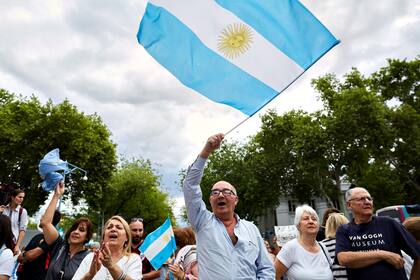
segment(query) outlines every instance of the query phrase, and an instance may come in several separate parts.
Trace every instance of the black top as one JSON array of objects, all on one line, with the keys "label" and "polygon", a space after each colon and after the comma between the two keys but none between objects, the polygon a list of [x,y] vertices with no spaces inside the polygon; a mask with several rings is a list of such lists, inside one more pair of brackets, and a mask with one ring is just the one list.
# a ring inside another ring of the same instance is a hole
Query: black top
[{"label": "black top", "polygon": [[30,262],[26,262],[23,266],[22,272],[18,272],[18,279],[21,280],[31,279],[32,280],[45,280],[47,270],[45,269],[47,256],[50,249],[50,246],[45,242],[43,233],[39,233],[33,237],[25,248],[25,251],[29,251],[38,247],[42,249],[43,253],[39,257],[34,260]]},{"label": "black top", "polygon": [[326,238],[325,233],[325,227],[322,227],[322,225],[319,229],[319,230],[317,234],[316,239],[317,241],[321,241],[325,239]]},{"label": "black top", "polygon": [[[51,245],[52,249],[52,253],[50,265],[47,273],[46,280],[71,280],[75,273],[85,256],[89,253],[88,250],[84,250],[77,253],[71,258],[69,252],[69,247],[68,243],[59,236],[55,242]],[[64,276],[60,279],[60,272],[63,268]]]}]

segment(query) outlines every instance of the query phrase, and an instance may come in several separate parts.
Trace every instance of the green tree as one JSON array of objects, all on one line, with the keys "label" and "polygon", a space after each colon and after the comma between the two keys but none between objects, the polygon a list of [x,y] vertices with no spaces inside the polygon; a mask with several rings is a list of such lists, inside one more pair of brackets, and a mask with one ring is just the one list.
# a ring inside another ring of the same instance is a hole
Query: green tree
[{"label": "green tree", "polygon": [[322,143],[325,147],[324,156],[329,166],[329,171],[325,175],[333,181],[336,189],[339,190],[342,178],[346,177],[354,183],[359,184],[358,180],[369,167],[370,162],[376,159],[383,160],[387,152],[392,146],[391,132],[387,118],[389,111],[382,98],[369,88],[369,80],[360,74],[358,70],[354,69],[343,77],[345,81],[341,82],[333,75],[328,75],[312,81],[315,88],[321,95],[321,99],[324,104],[324,109],[317,113],[325,134]]},{"label": "green tree", "polygon": [[55,148],[59,148],[61,158],[88,171],[89,180],[85,181],[81,180],[81,176],[76,175],[66,179],[74,203],[78,203],[83,197],[91,207],[100,208],[101,203],[102,187],[106,185],[116,165],[116,158],[115,145],[110,139],[110,133],[97,114],[85,115],[67,100],[55,106],[50,100],[44,105],[34,96],[27,98],[10,93],[4,89],[0,89],[0,183],[16,183],[26,189],[27,198],[24,203],[29,213],[33,214],[45,200],[48,194],[40,188],[41,179],[38,173],[38,163],[46,153]]},{"label": "green tree", "polygon": [[404,200],[410,203],[418,203],[420,200],[420,99],[420,57],[411,61],[390,59],[387,66],[382,68],[377,72],[372,74],[370,80],[370,84],[373,89],[388,102],[392,102],[392,106],[388,117],[392,132],[393,145],[388,154],[387,163],[398,177],[401,186],[403,186]]},{"label": "green tree", "polygon": [[256,135],[255,140],[260,147],[259,152],[261,154],[260,167],[262,174],[259,179],[266,188],[274,188],[278,189],[277,196],[284,195],[295,198],[300,202],[309,202],[314,195],[322,195],[332,202],[331,198],[336,196],[335,190],[331,188],[333,182],[326,177],[330,170],[330,165],[325,157],[325,153],[328,148],[325,143],[326,134],[317,115],[313,115],[300,111],[293,111],[280,116],[273,111],[262,117],[262,124],[261,131]]},{"label": "green tree", "polygon": [[323,109],[313,113],[294,111],[279,115],[273,110],[262,117],[261,130],[245,144],[224,144],[221,149],[211,156],[203,179],[202,188],[206,197],[213,183],[219,180],[226,180],[237,186],[241,199],[238,210],[243,216],[252,218],[259,215],[262,210],[276,206],[280,197],[284,195],[292,197],[301,202],[309,201],[313,196],[326,197],[331,206],[340,193],[340,187],[344,179],[354,184],[367,187],[375,198],[376,207],[402,203],[417,203],[420,199],[420,129],[419,99],[420,91],[420,63],[418,59],[411,61],[389,60],[387,66],[367,77],[354,68],[340,80],[332,73],[314,80],[313,85],[323,103]]},{"label": "green tree", "polygon": [[103,199],[103,212],[105,220],[114,215],[119,214],[128,220],[134,217],[142,217],[144,220],[145,228],[151,230],[156,228],[161,225],[169,215],[175,225],[172,210],[167,194],[159,190],[159,178],[152,168],[150,161],[141,159],[134,159],[129,161],[125,160],[120,167],[113,175],[106,189]]}]

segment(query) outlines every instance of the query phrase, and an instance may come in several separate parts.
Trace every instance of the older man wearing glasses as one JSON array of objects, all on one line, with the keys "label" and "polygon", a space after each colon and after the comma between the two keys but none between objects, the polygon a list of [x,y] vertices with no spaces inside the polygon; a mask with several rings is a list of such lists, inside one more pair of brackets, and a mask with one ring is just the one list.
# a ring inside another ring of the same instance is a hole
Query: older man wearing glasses
[{"label": "older man wearing glasses", "polygon": [[401,249],[410,255],[415,261],[410,279],[420,279],[420,248],[411,234],[407,232],[401,224],[391,218],[374,216],[373,211],[373,199],[365,188],[357,188],[349,189],[345,196],[348,208],[352,211],[354,219],[348,224],[340,226],[337,231],[336,238],[336,255],[340,265],[347,266],[348,276],[348,280],[356,279],[361,280],[366,279],[373,280],[377,279],[386,280],[390,280],[407,279],[404,270],[404,263],[401,253]]},{"label": "older man wearing glasses", "polygon": [[208,211],[202,198],[201,190],[199,185],[203,174],[206,161],[212,152],[219,148],[224,137],[222,133],[210,137],[196,160],[189,168],[183,185],[183,189],[188,218],[197,235],[197,252],[199,268],[199,279],[274,279],[275,275],[274,268],[257,227],[252,223],[239,218],[234,211],[238,201],[236,189],[230,183],[223,181],[217,182],[212,188],[209,199],[213,213]]}]

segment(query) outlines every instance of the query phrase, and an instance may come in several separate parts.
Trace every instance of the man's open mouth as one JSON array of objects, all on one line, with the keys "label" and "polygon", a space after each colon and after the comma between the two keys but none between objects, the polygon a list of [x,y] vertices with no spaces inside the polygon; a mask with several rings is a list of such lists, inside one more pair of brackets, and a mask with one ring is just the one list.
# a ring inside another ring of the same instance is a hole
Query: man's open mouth
[{"label": "man's open mouth", "polygon": [[217,204],[217,206],[226,206],[226,202],[224,201],[218,201]]}]

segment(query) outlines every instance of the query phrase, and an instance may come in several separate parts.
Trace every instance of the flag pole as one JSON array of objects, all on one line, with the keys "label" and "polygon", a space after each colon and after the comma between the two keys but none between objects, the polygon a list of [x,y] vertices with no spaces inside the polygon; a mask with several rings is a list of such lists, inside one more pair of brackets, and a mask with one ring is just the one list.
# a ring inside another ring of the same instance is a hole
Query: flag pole
[{"label": "flag pole", "polygon": [[224,134],[226,136],[237,128],[242,124],[252,117],[253,116],[249,116],[243,120],[232,128],[227,132]]}]

